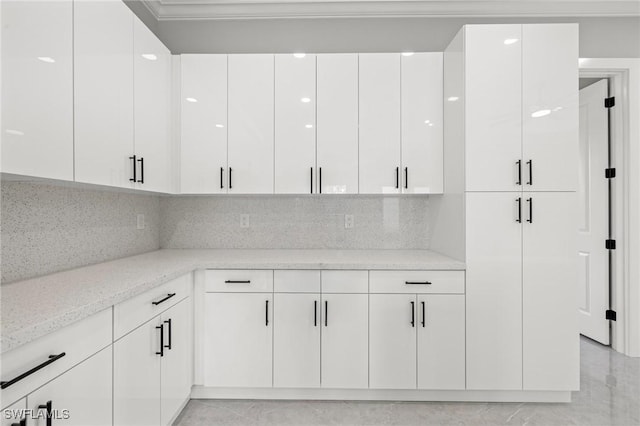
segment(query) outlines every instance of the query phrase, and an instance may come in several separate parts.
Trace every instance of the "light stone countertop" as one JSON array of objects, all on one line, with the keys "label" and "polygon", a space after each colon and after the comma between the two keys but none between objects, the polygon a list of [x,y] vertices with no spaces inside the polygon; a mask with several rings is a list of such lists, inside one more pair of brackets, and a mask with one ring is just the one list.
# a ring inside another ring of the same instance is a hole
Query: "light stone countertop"
[{"label": "light stone countertop", "polygon": [[222,249],[165,249],[144,254],[84,267],[31,279],[2,285],[0,290],[1,316],[1,353],[6,352],[119,303],[196,269],[328,269],[391,270],[465,270],[464,263],[432,251],[424,250],[239,250]]}]

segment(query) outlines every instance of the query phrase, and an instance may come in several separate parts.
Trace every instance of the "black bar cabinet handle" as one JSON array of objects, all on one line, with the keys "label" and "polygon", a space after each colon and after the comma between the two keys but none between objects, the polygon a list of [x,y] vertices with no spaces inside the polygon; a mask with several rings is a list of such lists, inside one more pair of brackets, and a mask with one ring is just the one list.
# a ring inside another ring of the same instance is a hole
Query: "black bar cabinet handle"
[{"label": "black bar cabinet handle", "polygon": [[137,181],[136,172],[137,167],[136,160],[136,155],[134,155],[128,158],[131,160],[132,160],[133,172],[133,177],[128,180],[135,183]]},{"label": "black bar cabinet handle", "polygon": [[522,161],[520,160],[519,159],[516,163],[518,167],[518,179],[516,183],[516,185],[522,185]]},{"label": "black bar cabinet handle", "polygon": [[20,381],[43,368],[49,365],[58,360],[67,354],[63,352],[57,355],[49,355],[47,360],[37,366],[18,376],[10,380],[0,382],[0,389],[4,389]]},{"label": "black bar cabinet handle", "polygon": [[528,198],[527,201],[529,204],[529,217],[527,220],[528,223],[533,223],[532,212],[532,207],[533,201],[532,203],[532,198]]},{"label": "black bar cabinet handle", "polygon": [[[46,417],[45,415],[46,421],[46,426],[52,426],[53,411],[52,406],[52,401],[50,400],[45,403],[47,404],[40,405],[39,404],[38,409],[45,409]],[[25,420],[25,425],[26,423],[26,418]]]},{"label": "black bar cabinet handle", "polygon": [[19,423],[12,423],[11,426],[26,426],[26,417],[24,418],[22,418]]},{"label": "black bar cabinet handle", "polygon": [[137,181],[140,183],[144,184],[144,159],[142,156],[141,158],[137,160],[140,164],[141,179]]},{"label": "black bar cabinet handle", "polygon": [[152,302],[153,305],[156,306],[168,300],[176,295],[176,293],[168,293],[167,296],[162,299],[161,300]]},{"label": "black bar cabinet handle", "polygon": [[396,167],[396,183],[395,188],[398,189],[399,189],[399,167]]},{"label": "black bar cabinet handle", "polygon": [[225,283],[230,284],[249,284],[252,282],[249,280],[226,280]]},{"label": "black bar cabinet handle", "polygon": [[267,299],[265,302],[265,326],[268,326],[269,324],[269,302]]},{"label": "black bar cabinet handle", "polygon": [[425,301],[421,301],[422,309],[422,319],[421,324],[424,329],[426,322],[426,305]]},{"label": "black bar cabinet handle", "polygon": [[220,189],[222,189],[224,188],[223,181],[224,168],[222,167],[220,167]]},{"label": "black bar cabinet handle", "polygon": [[317,327],[317,301],[314,301],[314,326]]},{"label": "black bar cabinet handle", "polygon": [[313,194],[313,167],[310,167],[310,193]]},{"label": "black bar cabinet handle", "polygon": [[531,160],[527,161],[527,162],[529,174],[529,179],[527,183],[528,185],[532,185],[533,180],[532,177],[532,160]]},{"label": "black bar cabinet handle", "polygon": [[322,167],[319,167],[318,172],[318,179],[319,193],[322,194]]},{"label": "black bar cabinet handle", "polygon": [[408,189],[408,167],[405,167],[404,172],[405,172],[405,176],[404,180],[405,180],[404,188],[407,189]]},{"label": "black bar cabinet handle", "polygon": [[164,355],[164,346],[165,348],[164,341],[164,324],[160,324],[160,326],[156,326],[155,328],[160,330],[160,351],[155,353],[157,354],[155,355],[160,355],[162,358]]},{"label": "black bar cabinet handle", "polygon": [[411,326],[414,327],[415,327],[415,302],[413,301],[410,302],[411,306],[411,316],[412,314],[411,321]]},{"label": "black bar cabinet handle", "polygon": [[325,313],[324,317],[325,327],[329,326],[328,325],[328,301],[325,300]]},{"label": "black bar cabinet handle", "polygon": [[522,198],[520,197],[519,196],[516,200],[518,207],[518,217],[516,220],[517,223],[521,223],[522,221],[522,205],[521,207]]},{"label": "black bar cabinet handle", "polygon": [[420,281],[405,281],[405,284],[408,285],[431,285],[432,283],[428,281],[418,282]]},{"label": "black bar cabinet handle", "polygon": [[229,189],[232,189],[232,169],[233,168],[229,167]]},{"label": "black bar cabinet handle", "polygon": [[168,324],[168,344],[164,346],[166,348],[170,350],[172,350],[172,319],[167,319],[169,320],[165,320],[164,323]]}]

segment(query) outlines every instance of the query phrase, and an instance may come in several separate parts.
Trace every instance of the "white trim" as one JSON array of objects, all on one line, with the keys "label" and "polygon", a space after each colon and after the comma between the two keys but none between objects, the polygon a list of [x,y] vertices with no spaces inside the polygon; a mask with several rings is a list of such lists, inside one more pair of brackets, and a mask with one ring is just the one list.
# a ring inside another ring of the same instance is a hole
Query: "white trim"
[{"label": "white trim", "polygon": [[616,169],[617,175],[613,182],[614,232],[617,248],[614,254],[615,264],[613,294],[614,308],[617,312],[617,321],[612,323],[612,348],[629,356],[640,357],[640,261],[640,224],[638,218],[640,214],[640,118],[640,58],[589,58],[580,60],[580,77],[608,77],[612,83],[611,88],[616,100],[616,106],[612,109],[613,165]]},{"label": "white trim", "polygon": [[315,0],[187,0],[141,0],[158,20],[249,19],[355,17],[544,17],[638,17],[639,13],[636,0],[505,0],[488,1],[466,0],[449,1],[443,0],[333,0],[329,1]]},{"label": "white trim", "polygon": [[371,401],[451,401],[484,402],[571,402],[571,391],[487,391],[465,390],[410,390],[364,389],[326,389],[320,388],[312,389],[282,388],[219,388],[199,386],[192,386],[191,399],[266,399],[289,400],[348,400]]}]

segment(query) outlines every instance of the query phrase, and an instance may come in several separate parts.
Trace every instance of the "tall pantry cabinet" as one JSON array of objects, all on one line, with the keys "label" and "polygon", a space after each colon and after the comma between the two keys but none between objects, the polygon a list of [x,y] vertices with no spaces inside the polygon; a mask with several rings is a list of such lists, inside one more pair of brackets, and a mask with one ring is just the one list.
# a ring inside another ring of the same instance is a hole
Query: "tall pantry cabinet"
[{"label": "tall pantry cabinet", "polygon": [[578,388],[578,337],[575,296],[577,248],[574,222],[577,180],[578,92],[578,27],[573,24],[529,24],[523,25],[466,25],[445,51],[445,119],[464,122],[464,132],[445,134],[446,142],[463,146],[465,168],[466,254],[467,388],[478,390],[574,390]]}]

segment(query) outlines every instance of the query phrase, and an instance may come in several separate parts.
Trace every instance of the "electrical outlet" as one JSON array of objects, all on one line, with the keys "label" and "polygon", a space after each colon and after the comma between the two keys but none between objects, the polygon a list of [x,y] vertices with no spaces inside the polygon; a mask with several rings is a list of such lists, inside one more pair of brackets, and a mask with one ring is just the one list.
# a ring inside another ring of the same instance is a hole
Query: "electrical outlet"
[{"label": "electrical outlet", "polygon": [[240,224],[241,228],[249,228],[250,224],[250,215],[248,214],[241,214],[240,220]]},{"label": "electrical outlet", "polygon": [[346,229],[350,229],[354,227],[355,219],[354,220],[354,215],[350,214],[346,214],[345,217],[345,227]]},{"label": "electrical outlet", "polygon": [[145,227],[145,218],[144,214],[137,214],[137,229],[140,230],[144,229]]}]

